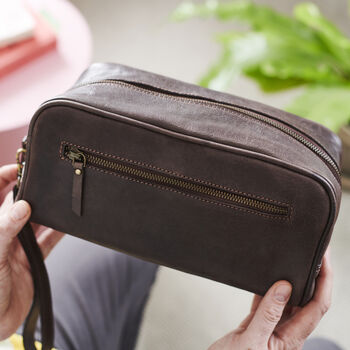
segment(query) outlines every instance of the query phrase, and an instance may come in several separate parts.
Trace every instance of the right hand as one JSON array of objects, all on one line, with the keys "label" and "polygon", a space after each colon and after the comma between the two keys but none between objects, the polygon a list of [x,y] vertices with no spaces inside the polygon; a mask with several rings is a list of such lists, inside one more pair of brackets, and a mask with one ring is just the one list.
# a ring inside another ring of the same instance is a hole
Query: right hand
[{"label": "right hand", "polygon": [[256,295],[254,298],[250,313],[237,329],[231,332],[213,344],[208,350],[246,350],[250,349],[259,350],[301,350],[305,341],[315,328],[323,316],[330,306],[331,301],[332,283],[332,271],[330,263],[329,248],[324,256],[321,270],[316,282],[316,288],[313,298],[303,307],[296,307],[286,306],[291,293],[292,287],[287,281],[281,281],[277,282],[271,287],[263,298]]},{"label": "right hand", "polygon": [[[23,322],[30,309],[32,302],[34,292],[30,268],[27,258],[17,237],[17,235],[30,217],[31,209],[28,203],[22,199],[13,204],[13,193],[9,192],[0,207],[0,340],[4,340],[13,334]],[[62,237],[63,233],[35,224],[31,224],[36,235],[38,243],[45,258]],[[16,180],[17,169],[16,165],[7,165],[0,168],[0,198],[2,198],[2,193],[7,186]]]}]

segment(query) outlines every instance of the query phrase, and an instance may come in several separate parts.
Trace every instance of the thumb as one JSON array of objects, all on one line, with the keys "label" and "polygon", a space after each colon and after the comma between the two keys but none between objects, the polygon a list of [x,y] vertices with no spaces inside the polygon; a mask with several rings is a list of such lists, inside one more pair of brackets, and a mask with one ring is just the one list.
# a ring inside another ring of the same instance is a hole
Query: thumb
[{"label": "thumb", "polygon": [[283,311],[291,295],[292,287],[290,283],[286,281],[278,281],[268,291],[260,303],[251,322],[244,333],[250,340],[254,340],[254,343],[261,344],[266,344],[271,336],[283,313]]},{"label": "thumb", "polygon": [[7,253],[9,247],[13,240],[23,227],[29,218],[31,211],[30,205],[24,200],[20,200],[12,204],[12,205],[7,212],[3,213],[0,217],[0,258],[4,257],[4,253]]}]

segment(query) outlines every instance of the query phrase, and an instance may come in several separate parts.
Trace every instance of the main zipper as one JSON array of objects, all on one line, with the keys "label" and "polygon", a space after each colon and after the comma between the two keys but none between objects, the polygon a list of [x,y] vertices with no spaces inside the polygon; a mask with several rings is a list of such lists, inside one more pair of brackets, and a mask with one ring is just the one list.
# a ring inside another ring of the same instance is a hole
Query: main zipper
[{"label": "main zipper", "polygon": [[63,157],[71,161],[73,168],[72,205],[72,209],[78,216],[82,215],[83,176],[85,167],[91,167],[114,173],[125,178],[166,189],[175,191],[211,202],[230,207],[238,207],[273,216],[285,217],[289,217],[289,208],[287,205],[271,203],[255,197],[234,192],[214,184],[209,184],[199,180],[190,179],[149,168],[110,156],[101,156],[98,152],[87,151],[72,145],[65,145],[63,152]]},{"label": "main zipper", "polygon": [[340,183],[341,174],[338,166],[328,153],[315,143],[305,137],[294,129],[288,126],[281,121],[279,121],[267,116],[250,110],[240,106],[233,105],[228,103],[216,102],[206,98],[182,94],[140,83],[134,82],[130,82],[122,80],[106,79],[102,80],[85,83],[76,86],[73,88],[78,88],[86,85],[101,84],[115,84],[128,87],[132,87],[148,93],[154,93],[172,96],[174,98],[195,102],[202,101],[209,105],[224,108],[235,111],[260,121],[283,132],[301,143],[321,158],[325,164],[329,167],[338,182]]}]

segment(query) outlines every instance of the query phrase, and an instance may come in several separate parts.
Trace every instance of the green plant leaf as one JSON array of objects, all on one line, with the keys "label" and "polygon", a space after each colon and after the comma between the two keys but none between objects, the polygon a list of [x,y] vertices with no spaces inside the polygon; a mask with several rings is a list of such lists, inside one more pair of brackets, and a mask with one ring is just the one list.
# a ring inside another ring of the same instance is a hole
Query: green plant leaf
[{"label": "green plant leaf", "polygon": [[200,85],[217,90],[222,90],[226,89],[235,77],[246,67],[255,65],[262,57],[266,55],[266,43],[265,38],[262,34],[253,32],[239,34],[237,33],[227,33],[217,36],[217,40],[222,44],[223,48],[222,54],[217,62],[213,64],[206,74],[202,77],[199,83]]},{"label": "green plant leaf", "polygon": [[341,126],[350,123],[350,84],[346,84],[342,85],[317,85],[308,87],[303,94],[294,100],[286,109],[287,111],[320,123],[327,127],[335,132],[338,132]]},{"label": "green plant leaf", "polygon": [[270,93],[279,91],[295,87],[305,83],[305,81],[298,79],[286,78],[288,79],[269,77],[265,75],[260,71],[258,67],[250,69],[249,68],[245,70],[245,75],[250,78],[256,81],[264,92]]},{"label": "green plant leaf", "polygon": [[222,91],[226,89],[234,79],[240,72],[240,68],[235,65],[231,63],[231,54],[229,50],[224,50],[218,61],[213,64],[208,70],[206,74],[199,80],[199,85],[210,88],[216,90]]},{"label": "green plant leaf", "polygon": [[322,14],[319,9],[315,4],[311,3],[301,3],[296,6],[294,10],[295,17],[301,22],[313,29],[324,43],[331,53],[336,57],[350,70],[350,40],[346,36],[342,34],[336,26],[325,18]]},{"label": "green plant leaf", "polygon": [[259,31],[268,29],[279,32],[281,35],[288,32],[308,40],[314,38],[314,31],[302,23],[290,17],[277,12],[268,6],[260,5],[248,0],[243,0],[223,2],[213,0],[209,0],[203,3],[197,4],[190,2],[184,2],[178,6],[172,14],[171,18],[176,21],[182,21],[194,18],[204,18],[215,17],[220,20],[238,20],[249,24],[254,31]]},{"label": "green plant leaf", "polygon": [[[217,89],[222,89],[227,88],[230,83],[240,72],[255,72],[248,75],[253,78],[256,77],[260,85],[264,87],[264,91],[280,89],[291,86],[291,81],[293,81],[293,85],[301,84],[307,82],[335,83],[344,81],[340,66],[332,58],[328,53],[324,54],[321,50],[314,46],[305,47],[304,43],[299,41],[294,38],[289,40],[272,31],[266,32],[252,32],[254,31],[241,34],[229,32],[218,35],[217,38],[223,47],[223,52],[222,56],[202,79],[200,83],[205,86]],[[269,89],[267,86],[267,80],[272,81],[272,79],[279,80],[279,85],[275,84]]]},{"label": "green plant leaf", "polygon": [[264,91],[270,92],[277,91],[304,84],[308,84],[304,94],[295,100],[287,109],[292,112],[319,122],[336,131],[344,124],[349,123],[350,117],[350,40],[338,30],[336,26],[324,17],[316,5],[309,3],[302,3],[296,6],[293,17],[282,14],[267,6],[256,4],[250,0],[226,1],[209,0],[203,3],[195,4],[191,2],[182,3],[174,12],[172,18],[179,21],[194,18],[215,18],[221,21],[240,21],[249,25],[249,29],[240,33],[236,31],[222,33],[216,36],[219,43],[222,47],[222,52],[219,58],[202,78],[200,84],[207,87],[221,90],[226,89],[236,76],[242,73],[257,82]]},{"label": "green plant leaf", "polygon": [[[188,2],[182,4],[174,11],[173,18],[180,20],[196,17],[206,18],[212,16],[222,20],[239,20],[244,21],[251,25],[252,31],[246,33],[253,33],[264,38],[265,48],[263,55],[259,49],[254,49],[255,41],[242,39],[236,32],[224,33],[219,36],[219,41],[223,46],[222,57],[211,67],[209,71],[200,81],[202,85],[219,89],[226,88],[229,84],[244,68],[246,72],[256,72],[249,77],[256,77],[258,82],[265,90],[274,90],[289,87],[291,82],[296,83],[310,82],[331,83],[343,83],[349,73],[346,64],[332,53],[320,38],[318,32],[307,24],[293,18],[281,14],[266,6],[259,5],[247,0],[220,2],[212,0],[201,4],[195,4]],[[244,53],[250,51],[252,54],[243,65],[239,56],[242,49]],[[272,80],[271,78],[277,79],[275,85],[270,89],[266,86],[267,80]],[[260,52],[258,56],[254,58],[254,51]],[[264,74],[267,79],[262,79]]]},{"label": "green plant leaf", "polygon": [[310,55],[302,51],[286,49],[282,50],[277,47],[270,46],[270,56],[259,63],[261,73],[268,77],[273,77],[281,79],[293,79],[302,80],[306,82],[333,83],[344,82],[345,78],[339,73],[339,68],[335,66],[331,60],[322,59],[322,55]]}]

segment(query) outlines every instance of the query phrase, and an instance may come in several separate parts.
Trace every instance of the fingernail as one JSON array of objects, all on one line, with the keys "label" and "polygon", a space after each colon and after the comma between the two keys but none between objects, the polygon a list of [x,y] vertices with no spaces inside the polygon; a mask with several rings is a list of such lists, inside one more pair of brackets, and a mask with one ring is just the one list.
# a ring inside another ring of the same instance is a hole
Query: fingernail
[{"label": "fingernail", "polygon": [[28,205],[26,202],[22,201],[15,202],[11,209],[10,214],[11,218],[15,221],[18,221],[24,218],[28,213],[29,212]]},{"label": "fingernail", "polygon": [[285,283],[278,285],[276,289],[275,290],[274,297],[277,301],[282,302],[286,302],[288,299],[291,293],[291,285],[286,283]]}]

